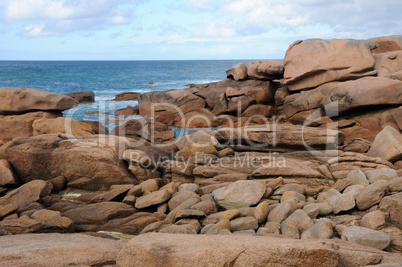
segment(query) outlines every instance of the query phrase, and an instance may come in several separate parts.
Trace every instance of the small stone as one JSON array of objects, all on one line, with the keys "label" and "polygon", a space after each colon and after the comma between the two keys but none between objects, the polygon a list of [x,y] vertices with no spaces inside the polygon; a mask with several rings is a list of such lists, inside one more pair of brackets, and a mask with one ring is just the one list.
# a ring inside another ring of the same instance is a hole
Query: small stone
[{"label": "small stone", "polygon": [[175,182],[170,182],[172,183],[167,184],[159,189],[162,189],[160,190],[167,189],[171,195],[174,195],[178,190],[177,186]]},{"label": "small stone", "polygon": [[8,161],[3,159],[1,159],[0,162],[0,188],[1,186],[10,185],[14,185],[18,182],[14,174]]},{"label": "small stone", "polygon": [[232,209],[244,207],[248,207],[254,205],[260,201],[266,190],[266,187],[262,184],[258,182],[249,180],[241,180],[230,184],[228,186],[215,190],[212,194],[214,199],[218,205],[226,209]]},{"label": "small stone", "polygon": [[393,179],[394,178],[398,177],[397,171],[393,169],[389,168],[378,168],[380,169],[368,170],[364,171],[364,173],[368,179],[371,185],[372,184],[379,180],[386,180],[388,181]]},{"label": "small stone", "polygon": [[253,230],[259,229],[258,228],[258,222],[254,217],[250,216],[246,217],[241,217],[230,221],[230,228],[231,232],[254,229]]},{"label": "small stone", "polygon": [[402,191],[402,177],[397,177],[399,178],[395,178],[390,181],[389,180],[389,184],[388,188],[390,192],[393,192]]},{"label": "small stone", "polygon": [[384,228],[385,224],[386,223],[384,214],[380,210],[376,210],[368,213],[365,215],[363,217],[360,224],[361,224],[362,227],[364,227],[375,230],[380,230]]},{"label": "small stone", "polygon": [[167,203],[163,203],[159,205],[158,204],[157,211],[157,212],[166,214],[168,210],[168,205]]},{"label": "small stone", "polygon": [[[299,193],[303,195],[304,195],[306,190],[305,186],[304,186],[297,184],[285,184],[281,186],[276,190],[275,189],[274,195],[281,195],[287,191],[294,191]],[[267,187],[269,187],[268,184]]]},{"label": "small stone", "polygon": [[206,200],[208,201],[202,201],[192,206],[191,209],[198,210],[203,212],[207,215],[209,215],[217,212],[218,211],[217,206],[215,202],[210,200]]},{"label": "small stone", "polygon": [[341,239],[344,240],[349,241],[365,246],[369,246],[377,249],[382,250],[386,248],[390,245],[391,241],[390,235],[382,232],[373,230],[368,228],[357,226],[351,226],[343,229]]},{"label": "small stone", "polygon": [[310,218],[314,219],[318,216],[320,209],[319,204],[310,204],[308,205],[307,205],[303,207],[303,211],[305,211],[308,215]]},{"label": "small stone", "polygon": [[153,192],[145,196],[140,197],[136,200],[135,207],[135,208],[140,209],[163,203],[169,199],[170,198],[170,194],[168,190],[164,189],[166,190],[161,190]]},{"label": "small stone", "polygon": [[329,189],[328,191],[319,193],[319,194],[317,198],[317,202],[320,203],[324,203],[326,200],[327,199],[333,196],[339,195],[341,194],[338,190],[334,189]]},{"label": "small stone", "polygon": [[268,215],[268,221],[271,222],[275,222],[280,223],[284,220],[295,210],[296,210],[296,204],[297,200],[296,197],[293,201],[289,201],[281,204],[274,208]]},{"label": "small stone", "polygon": [[159,186],[157,181],[154,179],[149,179],[145,181],[140,183],[139,185],[142,189],[143,192],[147,191],[152,192],[157,191],[159,190]]},{"label": "small stone", "polygon": [[261,224],[265,221],[266,221],[268,215],[270,211],[270,206],[268,201],[264,201],[257,205],[256,210],[255,208],[254,216],[257,220],[259,224]]},{"label": "small stone", "polygon": [[13,203],[10,203],[0,207],[0,218],[1,218],[10,214],[18,210],[19,206],[18,205]]},{"label": "small stone", "polygon": [[306,200],[305,196],[295,191],[287,191],[282,194],[280,202],[282,203],[294,198],[297,198],[299,202],[300,201],[304,201]]},{"label": "small stone", "polygon": [[237,209],[232,209],[230,210],[224,211],[221,216],[221,220],[222,219],[232,220],[240,216],[240,211]]},{"label": "small stone", "polygon": [[226,148],[224,149],[219,151],[217,155],[217,156],[221,158],[224,157],[232,156],[236,153],[235,152],[232,148]]},{"label": "small stone", "polygon": [[301,234],[301,239],[331,239],[333,236],[333,225],[331,221],[327,219],[323,222],[321,222],[317,223],[310,228],[305,231]]},{"label": "small stone", "polygon": [[334,214],[337,214],[341,212],[350,210],[354,208],[355,206],[355,201],[354,197],[350,194],[342,194],[340,195],[336,195],[326,199],[326,203],[327,202],[332,206]]},{"label": "small stone", "polygon": [[136,200],[136,197],[133,195],[129,195],[125,196],[122,202],[129,205],[134,205]]},{"label": "small stone", "polygon": [[219,235],[230,235],[233,234],[229,231],[231,230],[226,229],[221,230],[218,234]]},{"label": "small stone", "polygon": [[388,186],[388,181],[382,180],[380,180],[376,182],[375,183],[368,186],[360,193],[356,199],[356,202],[357,206],[360,210],[364,210],[369,208],[380,202],[387,190]]},{"label": "small stone", "polygon": [[142,234],[150,232],[155,232],[162,228],[163,226],[168,225],[168,223],[164,221],[158,221],[153,223],[152,223],[148,225],[142,230],[140,234]]},{"label": "small stone", "polygon": [[197,230],[196,229],[193,225],[189,224],[186,224],[182,225],[172,225],[165,227],[157,232],[161,233],[180,234],[197,234]]},{"label": "small stone", "polygon": [[197,231],[197,234],[201,229],[202,228],[198,220],[197,219],[193,219],[189,218],[187,219],[182,219],[178,220],[175,224],[177,225],[181,225],[188,224],[193,225]]},{"label": "small stone", "polygon": [[346,188],[351,185],[352,185],[352,180],[347,178],[343,179],[341,179],[336,182],[332,187],[332,189],[334,189],[340,192],[341,192]]},{"label": "small stone", "polygon": [[365,189],[365,186],[363,185],[355,184],[357,185],[352,185],[348,187],[345,189],[343,194],[348,194],[352,195],[355,200],[359,194]]},{"label": "small stone", "polygon": [[204,212],[196,210],[190,209],[183,209],[185,210],[178,211],[176,214],[175,219],[178,220],[184,218],[202,218],[206,217],[206,214]]},{"label": "small stone", "polygon": [[267,222],[264,227],[264,230],[262,230],[266,233],[275,234],[280,234],[281,226],[281,224],[277,222]]},{"label": "small stone", "polygon": [[174,210],[177,207],[182,203],[188,199],[195,198],[201,199],[200,198],[196,193],[190,191],[184,190],[173,195],[169,202],[168,203],[170,210]]},{"label": "small stone", "polygon": [[302,210],[297,210],[291,214],[288,218],[281,223],[281,231],[283,235],[294,238],[299,239],[301,234],[308,229],[314,225],[314,223],[310,217]]},{"label": "small stone", "polygon": [[[200,201],[199,197],[197,198],[191,198],[186,200],[174,209],[170,211],[165,220],[168,222],[173,223],[175,219],[175,217],[177,213],[178,212],[185,209],[189,209],[192,206]],[[189,192],[191,191],[186,191]]]},{"label": "small stone", "polygon": [[209,227],[205,226],[206,230],[201,230],[201,233],[206,234],[217,234],[219,233],[223,230],[230,230],[231,224],[229,220],[222,220],[217,223],[210,226]]},{"label": "small stone", "polygon": [[56,228],[60,230],[60,231],[71,232],[74,230],[74,222],[70,219],[66,217],[61,216],[61,214],[59,211],[55,211],[43,209],[42,210],[38,210],[33,213],[31,217],[31,218],[42,222],[48,226],[52,228]]},{"label": "small stone", "polygon": [[367,179],[366,175],[359,169],[355,169],[351,171],[350,171],[347,176],[347,179],[351,180],[353,186],[354,185],[361,185],[365,186],[369,185],[369,181]]},{"label": "small stone", "polygon": [[199,186],[195,184],[191,183],[183,183],[185,184],[181,184],[178,188],[179,193],[181,191],[186,191],[184,190],[190,191],[196,193],[198,192],[199,188]]}]

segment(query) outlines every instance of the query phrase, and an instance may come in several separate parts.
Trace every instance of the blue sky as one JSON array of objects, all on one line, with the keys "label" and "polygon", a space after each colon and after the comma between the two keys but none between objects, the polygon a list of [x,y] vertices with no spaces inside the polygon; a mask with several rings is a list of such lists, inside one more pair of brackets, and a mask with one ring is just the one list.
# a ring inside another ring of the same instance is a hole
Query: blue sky
[{"label": "blue sky", "polygon": [[169,59],[282,59],[288,46],[295,40],[314,38],[350,38],[359,39],[396,34],[402,34],[402,0],[384,0],[380,2],[372,0],[189,0],[8,0],[0,0],[0,60],[146,60]]}]

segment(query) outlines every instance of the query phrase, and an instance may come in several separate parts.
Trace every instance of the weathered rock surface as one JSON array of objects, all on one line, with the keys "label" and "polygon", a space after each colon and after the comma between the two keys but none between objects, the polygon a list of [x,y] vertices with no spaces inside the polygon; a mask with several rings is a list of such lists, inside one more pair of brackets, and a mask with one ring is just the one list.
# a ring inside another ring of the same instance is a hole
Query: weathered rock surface
[{"label": "weathered rock surface", "polygon": [[59,117],[60,118],[50,119],[44,118],[35,120],[32,125],[33,131],[33,135],[52,134],[63,133],[77,135],[92,135],[96,134],[96,132],[91,125],[85,122],[81,121],[77,121],[72,119]]},{"label": "weathered rock surface", "polygon": [[95,102],[95,95],[93,91],[79,91],[77,92],[73,92],[64,94],[76,100],[80,103],[88,103]]},{"label": "weathered rock surface", "polygon": [[61,112],[46,112],[39,111],[35,112],[29,112],[24,114],[18,115],[0,115],[0,144],[6,143],[17,137],[28,137],[33,136],[33,128],[32,126],[34,121],[39,119],[46,118],[50,119],[55,118],[62,116]]},{"label": "weathered rock surface", "polygon": [[132,215],[122,218],[118,218],[112,219],[100,227],[100,231],[106,231],[119,232],[127,234],[138,234],[143,231],[145,227],[153,223],[159,222],[165,219],[166,215],[161,213],[153,213],[139,212]]},{"label": "weathered rock surface", "polygon": [[387,126],[378,134],[374,140],[373,144],[370,149],[367,153],[368,156],[375,157],[380,157],[385,160],[392,162],[398,161],[398,160],[402,159],[402,135],[398,131],[391,127]]},{"label": "weathered rock surface", "polygon": [[142,93],[134,92],[123,92],[116,95],[113,100],[116,101],[125,101],[134,100],[138,100],[141,94]]},{"label": "weathered rock surface", "polygon": [[11,266],[9,267],[18,266],[102,266],[115,264],[117,254],[125,244],[121,241],[108,239],[82,234],[66,234],[48,233],[46,234],[26,234],[15,236],[5,236],[1,237],[2,247],[0,254],[0,265]]},{"label": "weathered rock surface", "polygon": [[248,78],[247,71],[247,66],[243,63],[238,63],[226,71],[226,75],[228,79],[233,79],[237,81],[242,80],[244,80]]},{"label": "weathered rock surface", "polygon": [[284,60],[284,77],[289,90],[294,91],[316,87],[325,83],[333,81],[338,81],[350,79],[354,79],[368,75],[373,75],[377,72],[372,72],[375,62],[370,50],[376,46],[375,43],[363,40],[343,39],[321,40],[323,39],[310,39],[302,41],[297,41],[290,45],[286,53]]},{"label": "weathered rock surface", "polygon": [[368,214],[364,215],[361,221],[361,226],[364,227],[374,230],[379,230],[383,228],[384,228],[386,222],[385,219],[384,213],[379,210],[378,210],[367,213]]},{"label": "weathered rock surface", "polygon": [[18,183],[18,181],[14,174],[12,169],[10,165],[7,160],[0,160],[0,186],[10,185],[14,185]]},{"label": "weathered rock surface", "polygon": [[135,182],[133,177],[117,153],[113,144],[106,145],[114,141],[120,142],[117,147],[124,145],[123,140],[109,139],[105,139],[101,136],[94,136],[93,139],[70,139],[56,135],[40,135],[28,138],[19,138],[5,145],[0,148],[0,158],[8,160],[22,184],[36,179],[47,180],[60,176],[65,177],[71,186],[89,189],[105,189],[114,184],[129,184]]},{"label": "weathered rock surface", "polygon": [[[133,266],[138,263],[147,266],[224,266],[228,265],[241,266],[259,265],[263,266],[272,265],[290,266],[294,265],[309,266],[358,266],[370,264],[376,264],[389,259],[391,254],[374,249],[343,241],[331,241],[299,240],[262,236],[226,235],[173,235],[156,233],[149,233],[134,238],[128,242],[120,253],[117,262],[118,266]],[[394,263],[401,258],[393,258]]]},{"label": "weathered rock surface", "polygon": [[388,186],[388,181],[382,180],[380,180],[376,182],[375,183],[368,186],[360,193],[356,199],[356,203],[357,207],[361,210],[364,210],[369,208],[380,202],[387,190]]},{"label": "weathered rock surface", "polygon": [[383,210],[389,213],[391,221],[400,225],[402,225],[402,212],[401,214],[402,206],[402,192],[389,196],[384,197],[381,201],[379,207],[380,205],[381,210]]},{"label": "weathered rock surface", "polygon": [[217,204],[222,207],[228,210],[238,208],[251,206],[257,203],[262,197],[266,191],[266,187],[260,183],[253,181],[237,181],[225,187],[215,190],[212,195]]},{"label": "weathered rock surface", "polygon": [[250,62],[247,70],[247,74],[251,79],[270,80],[280,79],[283,78],[284,69],[283,62],[272,60],[259,60]]},{"label": "weathered rock surface", "polygon": [[373,55],[374,54],[383,53],[394,51],[402,50],[402,36],[400,35],[389,35],[391,36],[386,36],[373,38],[369,39],[368,40],[372,41],[378,44],[378,47],[372,50]]},{"label": "weathered rock surface", "polygon": [[170,197],[171,196],[168,190],[164,189],[165,190],[159,190],[143,196],[137,199],[135,205],[136,209],[141,209],[166,202]]},{"label": "weathered rock surface", "polygon": [[114,113],[115,116],[126,116],[139,115],[139,106],[137,105],[133,107],[132,106],[128,106],[124,108],[116,110]]},{"label": "weathered rock surface", "polygon": [[127,217],[131,215],[137,211],[131,206],[123,203],[115,202],[103,202],[97,203],[84,205],[76,208],[71,209],[61,214],[69,218],[77,225],[102,225],[113,219]]},{"label": "weathered rock surface", "polygon": [[389,246],[391,241],[391,236],[383,232],[373,230],[368,228],[357,226],[346,227],[342,232],[342,240],[350,241],[361,245],[368,246],[382,250]]},{"label": "weathered rock surface", "polygon": [[276,125],[252,126],[239,128],[235,129],[231,128],[223,128],[214,132],[214,135],[221,144],[237,145],[239,140],[245,140],[246,144],[250,146],[265,147],[271,148],[273,150],[280,150],[286,148],[293,147],[304,150],[310,147],[335,147],[344,141],[344,135],[336,130],[322,129],[311,127],[304,127],[296,125],[282,124],[274,124]]},{"label": "weathered rock surface", "polygon": [[79,103],[76,100],[68,96],[62,94],[52,93],[40,89],[24,88],[6,87],[2,87],[0,90],[0,114],[19,114],[34,111],[40,110],[45,111],[61,111],[73,108]]}]

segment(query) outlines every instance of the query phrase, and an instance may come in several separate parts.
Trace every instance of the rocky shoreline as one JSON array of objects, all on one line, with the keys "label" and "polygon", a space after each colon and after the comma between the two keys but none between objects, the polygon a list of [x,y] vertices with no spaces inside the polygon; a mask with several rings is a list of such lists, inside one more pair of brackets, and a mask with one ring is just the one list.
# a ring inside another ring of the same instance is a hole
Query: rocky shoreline
[{"label": "rocky shoreline", "polygon": [[[99,122],[79,121],[62,117],[62,111],[70,109],[82,102],[93,101],[94,95],[87,91],[64,95],[28,88],[0,88],[0,245],[0,263],[9,266],[63,266],[70,265],[93,266],[267,266],[361,266],[374,265],[399,266],[402,262],[402,67],[402,36],[388,36],[367,40],[337,39],[329,40],[313,39],[294,42],[288,49],[283,62],[271,60],[237,64],[227,71],[227,80],[209,84],[193,85],[185,89],[142,94],[122,93],[115,100],[138,99],[138,106],[115,111],[122,115],[140,114],[142,119],[125,121],[110,132]],[[171,126],[186,128],[205,128],[177,138]]]}]

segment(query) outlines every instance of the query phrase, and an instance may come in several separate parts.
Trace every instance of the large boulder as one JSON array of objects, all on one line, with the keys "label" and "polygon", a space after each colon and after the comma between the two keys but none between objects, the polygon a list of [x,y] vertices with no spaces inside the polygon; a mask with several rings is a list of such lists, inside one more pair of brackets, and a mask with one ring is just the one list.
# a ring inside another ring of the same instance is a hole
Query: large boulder
[{"label": "large boulder", "polygon": [[64,133],[78,135],[91,135],[96,134],[96,132],[92,125],[88,123],[82,121],[78,121],[68,118],[58,117],[60,118],[50,119],[46,118],[40,119],[35,120],[32,125],[33,131],[33,135],[49,134]]},{"label": "large boulder", "polygon": [[[48,182],[40,180],[35,180],[30,182],[29,182],[12,191],[6,195],[0,198],[0,208],[1,212],[5,207],[10,207],[10,205],[14,206],[14,210],[22,209],[32,203],[38,200],[43,197],[47,196],[52,191],[52,185]],[[2,216],[7,215],[3,213]]]},{"label": "large boulder", "polygon": [[387,36],[372,38],[371,38],[367,40],[372,41],[378,44],[378,47],[372,50],[373,55],[374,54],[383,53],[394,51],[402,50],[402,35],[390,35],[392,36]]},{"label": "large boulder", "polygon": [[292,148],[303,149],[308,149],[312,147],[316,148],[335,147],[342,143],[344,138],[343,134],[336,130],[324,129],[294,125],[284,124],[271,124],[273,125],[256,126],[252,126],[234,129],[232,128],[222,128],[214,132],[214,135],[221,144],[230,145],[237,145],[241,142],[250,146],[259,147],[268,147],[275,151],[286,151]]},{"label": "large boulder", "polygon": [[70,186],[74,186],[80,188],[93,190],[109,188],[112,184],[127,184],[136,182],[124,162],[120,157],[118,149],[122,149],[123,142],[121,142],[114,147],[103,140],[102,136],[93,136],[92,139],[70,139],[60,135],[40,135],[28,138],[17,138],[10,142],[0,148],[0,158],[8,160],[20,182],[25,183],[35,179],[46,180],[50,180],[55,177],[62,176],[66,178]]},{"label": "large boulder", "polygon": [[198,127],[202,128],[215,127],[219,126],[222,122],[216,118],[214,114],[212,114],[208,109],[203,108],[201,109],[194,109],[187,111],[183,113],[176,112],[174,113],[161,115],[156,118],[155,117],[155,121],[170,125],[173,125],[177,127],[181,127],[185,128],[192,127]]},{"label": "large boulder", "polygon": [[35,120],[42,119],[52,119],[63,116],[60,112],[48,112],[38,111],[36,112],[29,112],[24,114],[18,115],[0,115],[0,144],[8,142],[17,137],[28,137],[33,136],[33,124]]},{"label": "large boulder", "polygon": [[224,114],[236,114],[245,110],[251,105],[256,103],[259,104],[268,104],[274,102],[274,98],[275,88],[272,82],[268,81],[256,80],[234,81],[235,80],[225,80],[220,82],[201,85],[196,86],[197,90],[194,94],[205,100],[206,107],[212,110],[211,112],[215,115]]},{"label": "large boulder", "polygon": [[174,90],[155,92],[146,93],[139,96],[138,101],[140,110],[139,115],[143,116],[154,117],[164,114],[180,111],[187,111],[192,109],[203,108],[205,107],[205,101],[201,98],[193,94],[193,89],[189,88],[189,89],[178,90]]},{"label": "large boulder", "polygon": [[274,60],[257,60],[259,61],[255,61],[249,62],[249,66],[247,72],[248,76],[253,79],[270,80],[280,79],[283,78],[284,69],[283,62]]},{"label": "large boulder", "polygon": [[262,184],[255,181],[245,181],[241,180],[228,185],[228,186],[218,189],[212,192],[212,195],[217,204],[227,210],[232,209],[238,208],[247,207],[254,205],[260,201],[266,191],[266,187]]},{"label": "large boulder", "polygon": [[375,157],[379,157],[383,159],[391,162],[395,162],[402,159],[402,135],[396,130],[392,127],[386,126],[376,137],[370,149],[367,153],[368,156]]},{"label": "large boulder", "polygon": [[328,82],[360,78],[364,76],[377,74],[373,69],[375,61],[370,51],[377,45],[373,42],[364,40],[342,39],[322,40],[324,39],[309,39],[302,41],[297,41],[290,45],[285,55],[284,62],[285,71],[284,72],[284,79],[290,91],[296,91],[313,88]]},{"label": "large boulder", "polygon": [[285,98],[284,107],[284,112],[287,117],[291,117],[297,113],[304,111],[312,111],[316,109],[324,107],[327,114],[336,117],[345,113],[353,111],[357,109],[367,108],[381,106],[394,106],[402,104],[402,81],[389,79],[384,77],[367,77],[352,81],[327,83],[315,89],[291,95]]},{"label": "large boulder", "polygon": [[233,79],[237,81],[242,80],[244,80],[248,78],[247,73],[247,66],[243,63],[238,63],[226,71],[227,78],[229,79]]},{"label": "large boulder", "polygon": [[80,103],[88,103],[95,102],[95,95],[93,91],[79,91],[77,92],[73,92],[64,94],[76,100]]},{"label": "large boulder", "polygon": [[399,52],[391,52],[378,54],[374,55],[376,62],[375,68],[378,72],[377,75],[380,76],[392,77],[393,74],[402,71],[402,51],[397,51]]},{"label": "large boulder", "polygon": [[331,240],[298,240],[264,236],[226,235],[199,235],[150,233],[135,237],[128,242],[118,256],[117,266],[132,266],[136,265],[151,266],[261,266],[359,266],[392,261],[396,263],[401,260],[401,257],[392,258],[391,254],[372,248],[362,246],[348,242]]},{"label": "large boulder", "polygon": [[137,140],[139,144],[149,145],[154,144],[168,143],[174,140],[175,136],[175,132],[166,125],[162,123],[151,120],[145,119],[140,119],[138,120],[130,120],[124,124],[113,129],[110,134],[114,135],[121,136]]},{"label": "large boulder", "polygon": [[68,96],[62,94],[52,93],[40,89],[5,87],[0,87],[0,114],[18,114],[25,113],[31,111],[35,111],[39,110],[46,111],[61,111],[73,108],[79,103],[74,99]]},{"label": "large boulder", "polygon": [[123,101],[138,100],[141,94],[142,93],[134,92],[123,92],[116,95],[113,100],[116,101]]},{"label": "large boulder", "polygon": [[11,266],[102,266],[114,264],[118,253],[124,245],[121,241],[81,234],[69,234],[48,233],[44,234],[26,234],[15,236],[11,235],[1,237],[3,245],[0,251],[0,265]]},{"label": "large boulder", "polygon": [[368,246],[381,250],[382,250],[389,246],[391,242],[391,238],[389,234],[382,232],[373,230],[368,228],[357,226],[346,227],[342,232],[342,237],[341,235],[342,240],[350,241],[361,245]]}]

